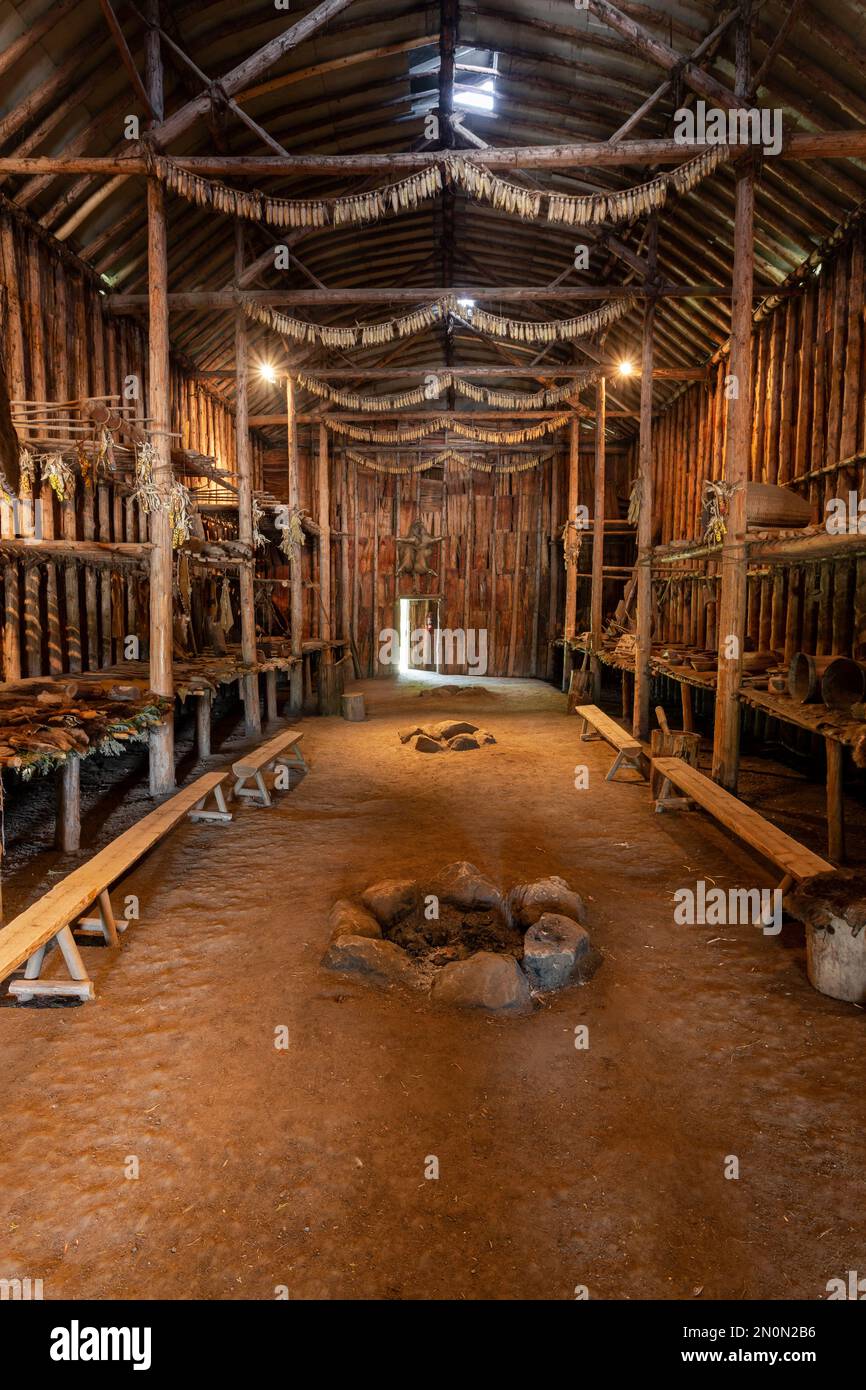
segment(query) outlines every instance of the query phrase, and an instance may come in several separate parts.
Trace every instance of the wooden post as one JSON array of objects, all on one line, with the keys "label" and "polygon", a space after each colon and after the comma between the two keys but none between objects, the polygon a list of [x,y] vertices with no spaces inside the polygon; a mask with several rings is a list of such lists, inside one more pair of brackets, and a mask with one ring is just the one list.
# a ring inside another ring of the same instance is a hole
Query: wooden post
[{"label": "wooden post", "polygon": [[273,722],[277,720],[278,716],[277,685],[277,673],[273,667],[265,671],[266,717],[268,722]]},{"label": "wooden post", "polygon": [[[750,461],[752,385],[751,374],[751,351],[753,264],[754,175],[751,160],[743,159],[736,167],[732,327],[730,356],[725,468],[725,480],[732,491],[721,555],[721,587],[717,630],[718,666],[712,773],[715,780],[731,791],[736,791],[739,760],[740,709],[738,695],[742,671],[742,651],[745,633],[747,587],[746,518],[746,486]],[[744,3],[737,31],[736,64],[736,92],[745,98],[750,84],[750,4]]]},{"label": "wooden post", "polygon": [[[252,479],[250,442],[248,420],[248,343],[245,313],[238,308],[235,321],[236,384],[236,440],[238,507],[238,539],[253,551]],[[239,591],[242,661],[246,667],[256,667],[255,603],[254,592],[254,558],[239,565]],[[249,736],[259,735],[262,728],[257,670],[250,670],[243,677],[242,686],[244,709],[245,731]],[[244,251],[243,228],[238,221],[235,228],[235,274],[238,282],[243,271]]]},{"label": "wooden post", "polygon": [[635,671],[633,713],[633,736],[645,739],[649,736],[651,675],[650,668],[652,625],[652,589],[651,578],[653,515],[652,434],[652,385],[655,303],[648,299],[644,313],[641,379],[638,477],[640,486],[640,506],[637,530],[637,561]]},{"label": "wooden post", "polygon": [[[291,648],[294,659],[290,675],[289,712],[294,716],[302,713],[304,700],[303,687],[303,598],[301,558],[301,546],[294,541],[290,547],[289,561],[290,575]],[[288,501],[291,521],[295,525],[300,503],[300,493],[294,380],[289,376],[286,383],[287,420]]]},{"label": "wooden post", "polygon": [[826,788],[828,835],[828,857],[837,864],[842,864],[845,859],[844,808],[843,795],[843,782],[845,749],[843,744],[832,738],[825,738],[826,758]]},{"label": "wooden post", "polygon": [[340,704],[333,648],[329,645],[333,637],[331,586],[330,488],[328,434],[327,429],[323,423],[319,428],[318,470],[319,579],[320,631],[323,644],[318,669],[318,712],[323,715],[339,714]]},{"label": "wooden post", "polygon": [[559,599],[560,567],[558,550],[559,494],[559,459],[555,452],[550,463],[549,534],[549,559],[548,563],[549,587],[548,622],[547,628],[548,642],[547,676],[551,680],[555,674],[556,660],[555,644],[553,640],[557,625]]},{"label": "wooden post", "polygon": [[576,415],[570,420],[569,429],[568,486],[568,506],[565,537],[566,567],[566,585],[564,627],[562,690],[567,690],[571,667],[569,640],[576,635],[577,557],[568,558],[577,530],[578,480],[579,457],[578,444],[578,423]]},{"label": "wooden post", "polygon": [[204,691],[194,697],[196,702],[196,755],[199,760],[211,757],[212,711],[213,698],[209,691]]},{"label": "wooden post", "polygon": [[593,682],[593,695],[597,703],[601,693],[601,663],[597,654],[602,645],[604,534],[605,500],[605,463],[606,383],[603,375],[596,385],[595,475],[594,498],[591,597],[591,634]]},{"label": "wooden post", "polygon": [[58,789],[55,846],[63,852],[74,852],[80,848],[80,758],[75,752],[69,752],[59,771],[58,778]]},{"label": "wooden post", "polygon": [[[174,695],[172,661],[173,629],[173,556],[168,504],[171,482],[169,325],[165,197],[163,187],[154,177],[148,180],[149,358],[148,407],[155,450],[154,481],[162,497],[162,506],[150,515],[151,552],[150,575],[149,674],[151,690],[171,701]],[[163,723],[150,731],[150,791],[155,797],[170,792],[175,785],[173,708],[168,709]],[[149,57],[148,72],[150,92],[161,86],[161,62],[158,54]]]}]

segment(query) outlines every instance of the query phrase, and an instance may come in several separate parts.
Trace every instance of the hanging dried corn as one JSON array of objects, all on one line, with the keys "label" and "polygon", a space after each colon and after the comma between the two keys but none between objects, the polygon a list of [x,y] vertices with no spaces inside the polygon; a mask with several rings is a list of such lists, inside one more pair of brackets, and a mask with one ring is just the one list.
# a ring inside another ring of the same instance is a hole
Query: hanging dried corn
[{"label": "hanging dried corn", "polygon": [[64,501],[74,493],[75,483],[73,470],[65,461],[61,453],[52,453],[44,455],[41,461],[41,478],[48,483],[60,501]]},{"label": "hanging dried corn", "polygon": [[135,483],[132,490],[132,498],[138,502],[146,515],[162,510],[162,498],[154,480],[154,465],[157,458],[155,446],[148,440],[136,447],[135,466]]},{"label": "hanging dried corn", "polygon": [[172,536],[172,546],[177,549],[186,542],[192,532],[193,516],[191,500],[188,489],[182,484],[176,480],[171,483],[168,501],[169,518]]}]

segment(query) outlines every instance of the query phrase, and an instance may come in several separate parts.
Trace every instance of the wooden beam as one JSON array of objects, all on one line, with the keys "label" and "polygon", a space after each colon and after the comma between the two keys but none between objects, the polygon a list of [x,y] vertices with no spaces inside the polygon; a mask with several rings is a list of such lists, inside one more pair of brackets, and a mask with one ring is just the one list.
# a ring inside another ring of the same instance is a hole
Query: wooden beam
[{"label": "wooden beam", "polygon": [[594,489],[592,570],[591,593],[591,641],[593,653],[594,698],[598,701],[601,691],[601,663],[597,654],[600,650],[602,642],[603,602],[604,531],[606,470],[605,445],[606,409],[606,383],[603,376],[596,386],[595,470]]},{"label": "wooden beam", "polygon": [[[252,470],[248,415],[248,355],[247,320],[242,310],[237,309],[235,328],[235,346],[237,377],[235,413],[238,497],[238,540],[253,548]],[[254,562],[241,564],[239,571],[239,589],[242,661],[252,667],[256,658],[254,579]],[[261,735],[261,714],[257,673],[249,671],[243,678],[243,696],[246,734],[250,736]],[[239,278],[243,271],[244,251],[244,236],[242,224],[237,223],[235,229],[235,275]]]},{"label": "wooden beam", "polygon": [[[291,648],[296,660],[291,669],[290,680],[289,712],[299,716],[303,709],[303,591],[301,546],[292,542],[289,555],[290,587]],[[300,486],[295,413],[295,382],[289,375],[286,384],[287,418],[287,492],[289,509],[293,512],[300,507]]]},{"label": "wooden beam", "polygon": [[[452,296],[488,301],[515,302],[538,300],[553,300],[559,303],[646,297],[649,292],[645,287],[619,284],[532,287],[475,285],[460,287],[439,286],[435,287],[317,288],[286,291],[271,290],[235,292],[226,290],[173,292],[169,296],[169,307],[174,310],[202,310],[234,313],[239,302],[252,305],[281,308],[304,305],[314,305],[426,303]],[[708,283],[695,285],[665,285],[653,294],[652,298],[708,298],[731,299],[734,287]],[[146,307],[148,297],[143,294],[115,294],[105,298],[111,312],[122,314]],[[753,291],[759,297],[784,293],[782,289],[769,287]]]},{"label": "wooden beam", "polygon": [[651,574],[653,517],[652,428],[652,370],[653,366],[655,303],[650,300],[645,308],[642,347],[642,370],[640,408],[638,478],[640,485],[640,506],[637,537],[636,636],[633,723],[632,730],[635,738],[649,739],[651,674],[650,665],[652,628],[652,578]]},{"label": "wooden beam", "polygon": [[[362,380],[404,380],[451,372],[464,378],[537,378],[545,380],[574,378],[577,383],[583,378],[597,375],[600,369],[607,376],[617,375],[617,364],[601,362],[598,366],[576,367],[567,364],[544,366],[445,366],[441,364],[421,364],[409,367],[368,368],[360,363],[350,368],[311,368],[310,375],[322,381]],[[706,381],[708,374],[704,368],[654,368],[654,379],[681,381]]]},{"label": "wooden beam", "polygon": [[[615,167],[682,163],[715,146],[683,143],[671,138],[611,142],[607,141],[480,149],[471,151],[471,160],[488,168],[521,169]],[[442,162],[442,152],[427,149],[394,153],[372,153],[352,155],[302,154],[279,156],[225,156],[217,154],[175,157],[176,164],[200,175],[215,177],[284,177],[296,174],[318,174],[344,178],[350,174],[393,173],[423,168]],[[134,154],[102,156],[88,155],[0,156],[0,173],[69,175],[148,176],[146,160]],[[783,136],[782,149],[775,159],[803,161],[866,157],[866,126],[823,132],[791,132]]]},{"label": "wooden beam", "polygon": [[[578,427],[577,419],[572,418],[569,425],[568,492],[568,508],[566,522],[566,557],[571,549],[576,536],[580,535],[577,525],[578,487],[579,482]],[[577,563],[576,556],[566,560],[566,581],[562,689],[567,690],[570,671],[568,640],[576,636]]]},{"label": "wooden beam", "polygon": [[155,121],[157,116],[134,62],[121,27],[109,0],[99,0],[100,6],[119,53],[123,66],[127,73],[136,96],[144,108],[150,120]]},{"label": "wooden beam", "polygon": [[[164,187],[153,178],[147,184],[149,307],[149,345],[148,410],[151,437],[155,451],[153,479],[163,499],[163,506],[150,514],[151,557],[150,572],[149,680],[152,691],[172,699],[174,692],[172,663],[173,641],[173,564],[171,528],[168,510],[168,497],[172,482],[171,447],[171,379],[169,329],[166,199]],[[164,721],[150,731],[150,789],[153,796],[165,795],[175,787],[173,715],[170,711]],[[162,63],[157,52],[150,67],[151,92],[158,93]]]},{"label": "wooden beam", "polygon": [[[746,542],[746,484],[749,474],[752,414],[751,334],[752,330],[751,293],[754,265],[754,171],[751,161],[739,166],[737,174],[734,234],[734,283],[737,290],[733,306],[725,446],[725,482],[732,490],[722,548],[718,630],[718,661],[712,774],[728,791],[736,792],[739,765],[740,711],[738,696],[741,680],[746,618],[748,556]],[[745,99],[750,87],[750,0],[744,0],[736,45],[737,92]]]},{"label": "wooden beam", "polygon": [[695,92],[724,109],[731,109],[740,104],[732,93],[718,81],[706,73],[689,58],[685,58],[661,40],[656,38],[630,17],[605,0],[586,0],[586,7],[593,14],[623,36],[639,54],[667,71],[679,71],[683,79]]},{"label": "wooden beam", "polygon": [[[232,97],[248,87],[277,63],[289,52],[314,34],[350,4],[353,0],[323,0],[313,10],[232,69],[219,80],[218,87],[227,97]],[[198,119],[207,115],[211,108],[211,93],[207,92],[191,100],[152,130],[152,137],[161,148],[165,148],[173,141],[178,139]]]}]

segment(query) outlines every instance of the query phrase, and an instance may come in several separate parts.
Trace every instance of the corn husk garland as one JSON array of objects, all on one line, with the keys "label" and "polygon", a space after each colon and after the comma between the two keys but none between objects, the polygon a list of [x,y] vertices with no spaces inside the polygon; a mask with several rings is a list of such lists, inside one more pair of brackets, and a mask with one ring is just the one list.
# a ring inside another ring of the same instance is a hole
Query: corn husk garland
[{"label": "corn husk garland", "polygon": [[518,427],[507,430],[495,430],[471,425],[443,412],[441,419],[398,430],[379,430],[372,427],[361,426],[322,417],[320,422],[330,430],[361,442],[391,445],[414,443],[439,431],[449,429],[463,437],[494,445],[510,445],[533,441],[555,432],[575,417],[573,412],[561,413],[535,425]]},{"label": "corn husk garland", "polygon": [[332,387],[322,380],[299,373],[297,378],[299,386],[319,397],[353,411],[391,411],[439,398],[444,390],[452,386],[460,394],[472,400],[498,408],[514,410],[552,406],[569,399],[584,386],[594,384],[599,378],[599,372],[582,373],[580,380],[534,392],[497,390],[464,380],[453,372],[444,371],[429,376],[424,385],[391,395],[379,396],[364,396]]},{"label": "corn husk garland", "polygon": [[478,426],[469,425],[455,419],[447,426],[462,437],[489,444],[509,445],[527,442],[538,439],[561,428],[574,418],[571,412],[567,412],[530,426],[525,426],[507,430],[493,430]]},{"label": "corn husk garland", "polygon": [[425,460],[407,461],[377,455],[373,457],[353,450],[345,450],[345,456],[350,462],[375,472],[405,476],[427,471],[435,467],[443,467],[449,464],[487,473],[511,473],[529,471],[548,461],[553,457],[552,453],[536,456],[526,459],[516,458],[504,463],[491,461],[486,455],[475,455],[452,449],[448,449]]},{"label": "corn husk garland", "polygon": [[388,216],[413,211],[443,190],[445,179],[470,197],[525,220],[577,226],[625,221],[663,208],[670,191],[683,195],[690,192],[731,155],[731,148],[723,144],[711,147],[673,171],[628,189],[599,191],[588,195],[570,195],[525,188],[496,176],[489,168],[461,155],[450,154],[399,181],[379,188],[334,199],[288,199],[271,197],[255,190],[247,191],[193,173],[174,160],[149,149],[147,156],[152,173],[163,181],[168,189],[198,206],[211,208],[228,216],[266,222],[280,228],[368,225]]},{"label": "corn husk garland", "polygon": [[246,315],[265,325],[282,336],[301,343],[319,343],[326,347],[347,348],[380,345],[421,332],[444,317],[450,304],[450,300],[440,300],[421,307],[405,315],[379,323],[344,327],[337,327],[310,323],[260,305],[244,303]]},{"label": "corn husk garland", "polygon": [[527,343],[543,343],[559,341],[572,341],[582,337],[593,336],[625,316],[638,302],[632,297],[609,301],[598,308],[568,319],[534,320],[517,320],[489,313],[477,307],[473,307],[470,314],[465,315],[465,320],[470,326],[487,335]]}]

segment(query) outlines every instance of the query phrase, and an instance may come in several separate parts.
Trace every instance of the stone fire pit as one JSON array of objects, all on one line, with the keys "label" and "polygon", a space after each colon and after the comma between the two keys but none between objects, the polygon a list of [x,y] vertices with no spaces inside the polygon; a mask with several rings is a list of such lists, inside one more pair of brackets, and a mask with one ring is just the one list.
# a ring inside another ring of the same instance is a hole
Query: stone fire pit
[{"label": "stone fire pit", "polygon": [[359,902],[343,898],[334,905],[329,918],[332,934],[322,964],[328,968],[362,977],[375,984],[397,984],[427,992],[433,1003],[511,1013],[531,1011],[533,996],[588,981],[601,958],[591,945],[582,900],[561,877],[551,877],[517,885],[505,894],[473,864],[462,861],[448,865],[428,883],[405,879],[380,881],[363,892]]},{"label": "stone fire pit", "polygon": [[467,751],[497,742],[493,735],[468,721],[451,719],[427,726],[415,726],[399,731],[400,741],[404,744],[411,743],[415,750],[424,753],[435,753],[441,751]]}]

